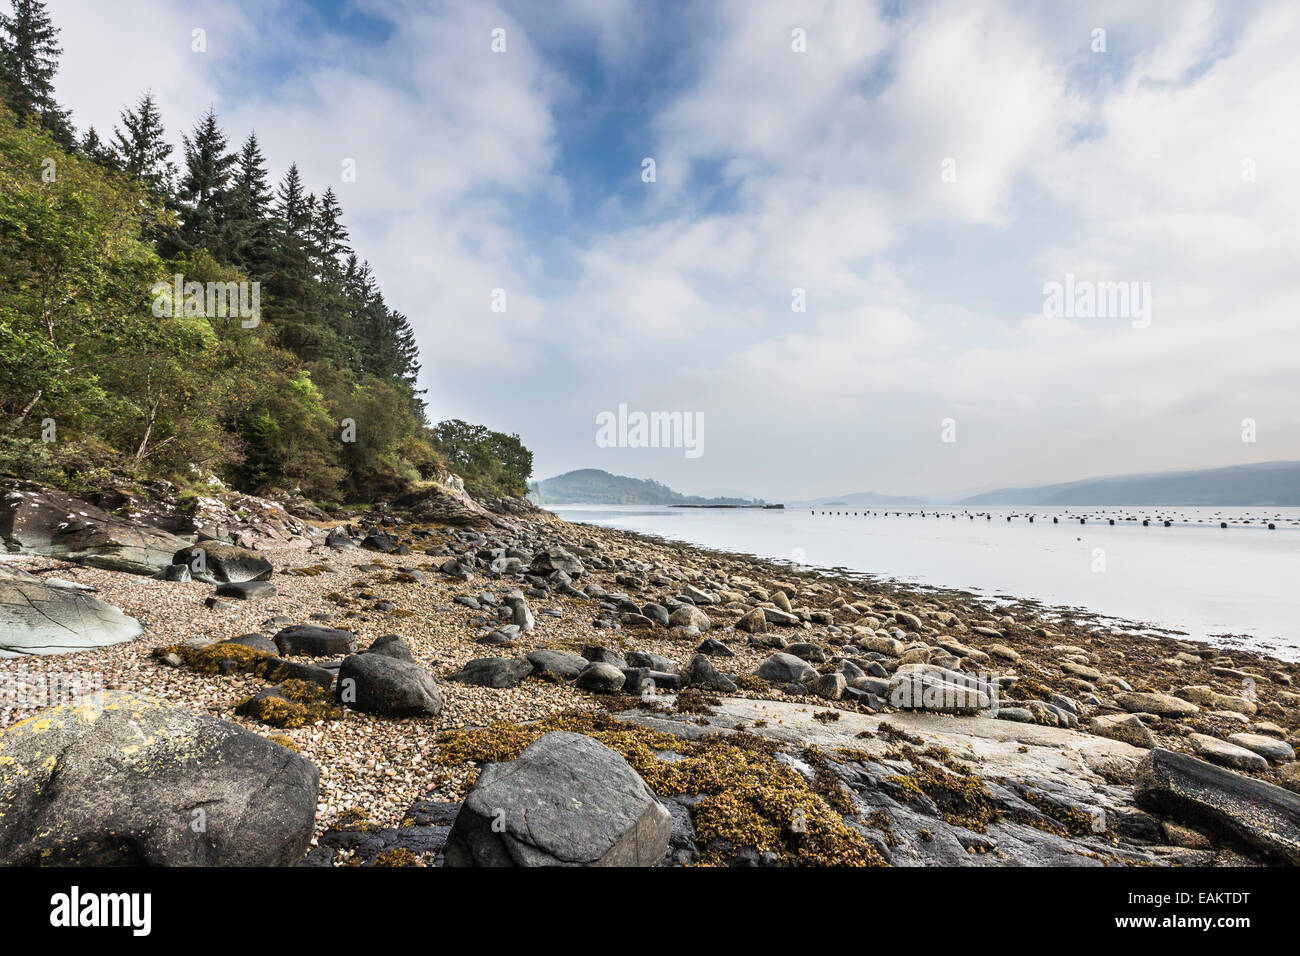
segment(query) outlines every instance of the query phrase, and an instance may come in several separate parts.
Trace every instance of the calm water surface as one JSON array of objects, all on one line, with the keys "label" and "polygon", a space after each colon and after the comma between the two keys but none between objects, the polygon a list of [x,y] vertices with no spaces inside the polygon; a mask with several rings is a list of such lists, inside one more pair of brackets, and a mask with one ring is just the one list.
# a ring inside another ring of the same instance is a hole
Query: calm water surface
[{"label": "calm water surface", "polygon": [[981,595],[1034,599],[1050,605],[1075,608],[1151,627],[1184,632],[1192,638],[1254,647],[1288,659],[1300,659],[1300,508],[999,508],[902,514],[826,509],[748,510],[586,505],[549,507],[567,520],[641,532],[701,546],[825,568],[841,568],[905,582],[968,590]]}]

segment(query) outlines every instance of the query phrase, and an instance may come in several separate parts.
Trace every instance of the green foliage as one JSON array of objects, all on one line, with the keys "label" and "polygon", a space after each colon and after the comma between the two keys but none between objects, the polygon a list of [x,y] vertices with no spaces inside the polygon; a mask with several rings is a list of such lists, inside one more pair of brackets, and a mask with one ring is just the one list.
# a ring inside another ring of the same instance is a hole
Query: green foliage
[{"label": "green foliage", "polygon": [[[387,306],[370,266],[351,249],[341,207],[332,189],[317,199],[292,164],[275,194],[257,138],[250,133],[236,154],[211,108],[183,139],[183,169],[178,172],[155,99],[149,92],[122,114],[110,144],[89,129],[80,140],[52,96],[58,61],[57,31],[39,0],[12,0],[13,15],[0,15],[0,450],[0,471],[72,486],[92,487],[112,474],[187,481],[197,465],[248,491],[293,490],[325,501],[399,494],[453,462],[473,491],[523,495],[532,457],[516,438],[459,422],[445,422],[430,434],[416,382],[421,366],[408,318]],[[259,321],[249,323],[211,290],[241,288],[259,290]]]},{"label": "green foliage", "polygon": [[464,478],[466,489],[473,495],[487,494],[517,496],[521,497],[527,493],[527,480],[532,470],[532,453],[520,443],[518,436],[491,431],[483,426],[471,424],[458,420],[440,422],[430,430],[430,443],[451,469]]}]

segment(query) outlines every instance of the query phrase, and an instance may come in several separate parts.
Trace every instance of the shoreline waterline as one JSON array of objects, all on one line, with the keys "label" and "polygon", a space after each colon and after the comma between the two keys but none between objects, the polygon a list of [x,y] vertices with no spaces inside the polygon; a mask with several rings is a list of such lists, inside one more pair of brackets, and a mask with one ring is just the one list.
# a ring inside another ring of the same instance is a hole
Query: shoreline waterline
[{"label": "shoreline waterline", "polygon": [[[1300,535],[1292,521],[1300,520],[1300,509],[1166,509],[1009,508],[980,510],[978,520],[946,520],[884,517],[881,511],[810,517],[807,512],[710,512],[642,506],[551,505],[545,509],[565,521],[647,535],[652,540],[682,546],[921,593],[947,594],[985,603],[1028,607],[1045,616],[1087,620],[1099,628],[1172,637],[1226,649],[1257,651],[1275,660],[1300,661],[1300,635],[1291,627],[1285,580],[1300,577]],[[1120,514],[1192,516],[1193,522],[1166,527],[1145,516],[1121,523]],[[1219,528],[1218,521],[1240,522],[1248,514],[1252,523]],[[1273,532],[1259,521],[1265,514],[1279,523]],[[1063,523],[1066,514],[1076,516],[1073,528]]]}]

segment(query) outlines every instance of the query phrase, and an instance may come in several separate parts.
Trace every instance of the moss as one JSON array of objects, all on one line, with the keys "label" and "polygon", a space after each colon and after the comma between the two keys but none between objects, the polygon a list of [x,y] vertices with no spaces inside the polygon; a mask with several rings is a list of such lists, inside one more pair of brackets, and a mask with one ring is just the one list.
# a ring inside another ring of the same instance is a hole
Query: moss
[{"label": "moss", "polygon": [[712,709],[721,704],[721,699],[717,696],[693,687],[683,688],[677,695],[673,707],[674,712],[685,714],[694,714],[711,715],[716,712]]},{"label": "moss", "polygon": [[947,762],[935,754],[948,754],[940,748],[932,748],[924,753],[906,747],[899,753],[889,755],[909,760],[916,769],[909,775],[891,775],[884,778],[885,782],[898,786],[907,798],[924,795],[934,802],[943,821],[981,833],[985,832],[989,824],[1002,817],[981,777],[961,767],[949,757]]},{"label": "moss", "polygon": [[405,867],[418,865],[418,858],[411,850],[404,848],[391,848],[379,852],[373,862],[373,866],[381,867]]},{"label": "moss", "polygon": [[257,676],[267,676],[272,669],[280,664],[281,660],[275,655],[257,650],[242,644],[218,642],[202,648],[196,648],[182,644],[156,648],[151,655],[157,660],[173,654],[180,658],[186,667],[204,674],[228,674],[245,673]]},{"label": "moss", "polygon": [[744,675],[735,678],[736,685],[740,690],[754,693],[766,693],[770,691],[771,686],[769,681],[756,675]]},{"label": "moss", "polygon": [[284,569],[281,573],[286,575],[300,577],[313,577],[326,572],[331,571],[329,567],[323,564],[314,565],[297,568]]},{"label": "moss", "polygon": [[[878,809],[867,816],[864,820],[864,825],[881,833],[886,845],[893,847],[899,845],[899,840],[893,829],[888,816],[884,810]],[[924,834],[929,831],[919,831]]]},{"label": "moss", "polygon": [[351,807],[340,811],[332,822],[330,829],[339,830],[368,831],[374,828],[367,811],[357,807]]},{"label": "moss", "polygon": [[1034,790],[1026,790],[1022,794],[1026,801],[1038,809],[1058,825],[1057,827],[1041,826],[1042,821],[1025,821],[1031,825],[1063,835],[1076,837],[1104,833],[1107,828],[1097,829],[1092,815],[1076,808],[1063,805],[1051,800]]},{"label": "moss", "polygon": [[[695,829],[707,849],[703,863],[725,863],[736,848],[747,847],[774,853],[786,865],[882,866],[885,861],[828,801],[791,768],[773,758],[779,746],[775,741],[747,733],[711,734],[694,741],[593,712],[566,712],[529,724],[504,723],[466,731],[448,731],[441,735],[434,760],[444,766],[512,760],[541,735],[554,731],[585,733],[621,754],[656,793],[701,795],[693,810]],[[673,751],[681,758],[670,762],[657,757],[661,751]]]},{"label": "moss", "polygon": [[253,718],[267,725],[289,729],[313,724],[319,721],[336,719],[342,715],[342,711],[319,684],[295,679],[290,679],[272,688],[272,694],[265,696],[254,696],[241,701],[236,707],[236,713]]},{"label": "moss", "polygon": [[882,722],[878,725],[876,733],[879,738],[890,743],[904,743],[916,745],[924,744],[923,738],[903,731],[886,722]]},{"label": "moss", "polygon": [[823,711],[813,713],[813,719],[824,723],[837,722],[840,718],[840,712],[834,709]]},{"label": "moss", "polygon": [[297,744],[297,743],[287,736],[282,734],[267,734],[266,739],[294,752],[301,752],[301,748]]}]

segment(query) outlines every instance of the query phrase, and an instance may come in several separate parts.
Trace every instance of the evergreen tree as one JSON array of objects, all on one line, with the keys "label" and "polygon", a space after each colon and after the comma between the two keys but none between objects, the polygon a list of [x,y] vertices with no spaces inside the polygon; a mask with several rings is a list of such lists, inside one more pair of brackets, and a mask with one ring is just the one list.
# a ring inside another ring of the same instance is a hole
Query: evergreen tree
[{"label": "evergreen tree", "polygon": [[317,257],[313,240],[313,223],[316,200],[305,192],[298,166],[293,163],[277,190],[274,208],[274,242],[268,287],[278,304],[276,327],[280,343],[304,360],[313,361],[337,356],[337,341],[320,322],[320,289],[315,277]]},{"label": "evergreen tree", "polygon": [[106,169],[118,169],[117,159],[113,150],[101,140],[93,126],[86,131],[78,145],[78,151],[84,156]]},{"label": "evergreen tree", "polygon": [[235,155],[227,152],[227,137],[218,124],[214,108],[210,108],[196,124],[190,136],[183,136],[185,171],[180,184],[179,199],[181,218],[180,241],[182,248],[189,250],[205,248],[219,260],[227,259],[225,244],[229,197],[228,192]]},{"label": "evergreen tree", "polygon": [[58,69],[58,59],[62,51],[57,42],[59,30],[54,27],[44,4],[38,0],[13,0],[13,15],[0,15],[0,80],[4,101],[19,118],[34,117],[62,146],[73,146],[74,134],[68,112],[60,108],[54,98],[54,77]]},{"label": "evergreen tree", "polygon": [[318,275],[323,278],[332,274],[338,274],[341,267],[340,259],[348,255],[351,251],[347,245],[348,232],[341,222],[342,211],[332,188],[327,188],[316,209],[312,224],[314,233],[313,240],[317,257]]},{"label": "evergreen tree", "polygon": [[154,197],[170,204],[174,201],[176,166],[170,159],[174,147],[166,140],[166,132],[152,91],[142,94],[134,110],[123,110],[120,115],[121,127],[115,126],[113,148],[117,155],[120,166],[127,174],[141,181]]},{"label": "evergreen tree", "polygon": [[238,154],[230,193],[228,243],[233,262],[248,275],[259,278],[264,276],[269,266],[274,241],[271,206],[272,194],[268,184],[269,176],[265,160],[255,133],[250,133]]}]

